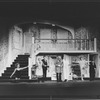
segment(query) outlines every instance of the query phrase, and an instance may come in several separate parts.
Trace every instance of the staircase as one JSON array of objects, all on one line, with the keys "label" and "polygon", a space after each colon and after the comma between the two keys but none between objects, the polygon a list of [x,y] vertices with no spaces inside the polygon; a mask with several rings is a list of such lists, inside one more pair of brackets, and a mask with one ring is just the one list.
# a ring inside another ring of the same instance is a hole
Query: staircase
[{"label": "staircase", "polygon": [[[1,77],[0,78],[1,79],[10,79],[10,75],[11,75],[15,68],[15,63],[19,62],[20,63],[20,67],[23,67],[28,66],[28,59],[29,55],[18,55],[12,64],[11,67],[7,67],[5,71],[4,70],[4,74],[3,72]],[[28,68],[27,68],[23,70],[21,70],[21,79],[29,79],[28,74]],[[14,79],[16,77],[14,76],[11,78]]]}]

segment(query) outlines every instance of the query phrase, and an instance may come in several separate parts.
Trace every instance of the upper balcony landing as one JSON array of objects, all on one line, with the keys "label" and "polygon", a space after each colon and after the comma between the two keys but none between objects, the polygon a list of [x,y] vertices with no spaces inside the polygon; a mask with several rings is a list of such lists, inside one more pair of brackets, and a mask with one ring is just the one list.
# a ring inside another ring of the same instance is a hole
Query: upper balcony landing
[{"label": "upper balcony landing", "polygon": [[97,52],[96,39],[95,37],[93,40],[87,39],[59,39],[55,40],[47,39],[37,39],[35,43],[35,51],[39,53],[95,53]]},{"label": "upper balcony landing", "polygon": [[[23,41],[24,49],[25,53],[31,53],[33,51],[33,47],[36,54],[41,53],[97,53],[97,45],[96,38],[92,39],[90,38],[92,38],[88,30],[87,29],[82,27],[76,30],[73,28],[69,28],[55,24],[54,25],[52,24],[38,23],[34,23],[36,24],[32,24],[32,26],[28,28],[27,32],[24,32],[23,39],[24,43]],[[34,47],[33,45],[31,44],[34,44]]]}]

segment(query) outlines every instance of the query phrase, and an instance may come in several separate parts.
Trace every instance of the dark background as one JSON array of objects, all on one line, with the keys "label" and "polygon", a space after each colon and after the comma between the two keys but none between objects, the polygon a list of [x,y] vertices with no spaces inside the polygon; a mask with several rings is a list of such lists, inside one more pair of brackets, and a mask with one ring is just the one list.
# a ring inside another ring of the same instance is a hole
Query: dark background
[{"label": "dark background", "polygon": [[28,22],[32,22],[38,20],[44,20],[57,22],[57,23],[69,26],[71,26],[77,29],[77,28],[84,27],[92,27],[90,28],[94,31],[95,30],[99,32],[100,32],[100,2],[95,0],[95,2],[92,0],[84,0],[86,1],[80,0],[74,0],[76,1],[70,0],[32,0],[34,1],[30,0],[16,0],[1,0],[0,3],[0,29],[4,29],[1,27],[4,27],[8,29],[15,24],[23,23]]}]

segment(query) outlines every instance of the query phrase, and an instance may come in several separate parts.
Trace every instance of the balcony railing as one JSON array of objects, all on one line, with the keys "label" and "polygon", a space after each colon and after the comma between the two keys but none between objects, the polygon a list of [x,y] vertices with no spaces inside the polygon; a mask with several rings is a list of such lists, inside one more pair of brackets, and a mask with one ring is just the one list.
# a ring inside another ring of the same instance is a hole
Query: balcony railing
[{"label": "balcony railing", "polygon": [[55,40],[49,39],[36,39],[35,42],[35,50],[38,51],[49,51],[47,52],[52,51],[67,51],[65,52],[70,51],[91,51],[96,52],[96,38],[92,39],[91,40],[89,39],[59,39]]}]

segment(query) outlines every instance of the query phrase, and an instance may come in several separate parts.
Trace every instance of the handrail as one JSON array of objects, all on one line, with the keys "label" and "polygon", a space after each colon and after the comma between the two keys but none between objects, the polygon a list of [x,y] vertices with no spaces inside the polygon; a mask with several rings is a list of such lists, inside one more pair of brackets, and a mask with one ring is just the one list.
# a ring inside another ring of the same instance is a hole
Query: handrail
[{"label": "handrail", "polygon": [[[81,51],[79,50],[84,51],[90,51],[97,52],[96,46],[97,48],[96,38],[92,39],[58,39],[55,41],[54,42],[54,46],[52,42],[53,39],[44,39],[46,38],[42,39],[36,39],[35,44],[36,44],[35,48],[37,49],[35,50],[40,52],[41,51]],[[45,41],[46,40],[52,40],[50,41]],[[43,41],[41,40],[45,40]],[[39,40],[41,41],[38,41]],[[63,41],[60,41],[61,40]]]},{"label": "handrail", "polygon": [[[58,40],[94,40],[92,39],[55,39]],[[45,38],[41,39],[34,39],[37,40],[56,40],[54,39],[48,39],[50,38],[46,39]]]}]

